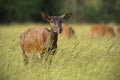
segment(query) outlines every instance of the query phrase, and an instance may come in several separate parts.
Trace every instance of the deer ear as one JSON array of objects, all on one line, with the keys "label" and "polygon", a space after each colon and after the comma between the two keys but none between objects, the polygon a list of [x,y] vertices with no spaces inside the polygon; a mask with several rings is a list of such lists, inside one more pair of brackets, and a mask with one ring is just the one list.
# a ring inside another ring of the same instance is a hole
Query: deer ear
[{"label": "deer ear", "polygon": [[71,13],[67,13],[69,14],[65,14],[61,16],[60,17],[66,20],[69,18],[71,18],[69,17],[73,14]]},{"label": "deer ear", "polygon": [[49,20],[50,18],[48,14],[44,12],[42,12],[41,15],[44,19]]}]

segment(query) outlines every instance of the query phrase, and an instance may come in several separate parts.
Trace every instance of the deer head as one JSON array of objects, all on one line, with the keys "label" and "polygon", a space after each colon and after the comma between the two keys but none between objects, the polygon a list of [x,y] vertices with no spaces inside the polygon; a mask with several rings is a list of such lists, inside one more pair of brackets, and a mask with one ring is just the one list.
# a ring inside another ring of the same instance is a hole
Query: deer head
[{"label": "deer head", "polygon": [[68,19],[68,17],[69,19],[72,13],[65,14],[61,16],[50,16],[46,13],[42,12],[44,13],[41,14],[44,19],[45,19],[49,22],[51,26],[51,30],[55,32],[60,33],[62,32],[62,23],[63,21]]}]

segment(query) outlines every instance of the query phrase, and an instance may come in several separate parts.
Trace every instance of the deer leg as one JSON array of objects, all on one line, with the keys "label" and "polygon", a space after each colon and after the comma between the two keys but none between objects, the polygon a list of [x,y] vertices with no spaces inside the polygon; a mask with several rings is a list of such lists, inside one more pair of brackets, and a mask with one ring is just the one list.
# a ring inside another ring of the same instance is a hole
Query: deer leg
[{"label": "deer leg", "polygon": [[28,64],[29,63],[28,56],[27,56],[22,44],[21,45],[23,56],[23,58],[24,64]]},{"label": "deer leg", "polygon": [[22,49],[23,53],[23,59],[25,64],[28,64],[29,62],[28,57],[25,52],[24,49]]},{"label": "deer leg", "polygon": [[26,64],[30,63],[29,62],[28,56],[25,54],[23,54],[24,62]]}]

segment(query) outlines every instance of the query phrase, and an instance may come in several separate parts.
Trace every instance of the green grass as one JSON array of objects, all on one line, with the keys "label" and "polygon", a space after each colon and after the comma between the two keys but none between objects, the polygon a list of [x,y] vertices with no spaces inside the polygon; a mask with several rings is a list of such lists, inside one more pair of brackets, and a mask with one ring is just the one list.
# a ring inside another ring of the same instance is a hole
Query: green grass
[{"label": "green grass", "polygon": [[50,25],[42,24],[13,24],[9,25],[0,25],[0,80],[120,80],[120,38],[113,37],[111,38],[102,37],[98,38],[90,38],[88,34],[89,27],[90,25],[89,24],[85,25],[86,24],[81,25],[77,25],[71,24],[74,29],[75,29],[77,37],[74,39],[68,40],[60,39],[59,37],[58,43],[58,47],[57,54],[53,56],[52,57],[52,61],[51,66],[49,66],[49,62],[39,62],[38,58],[35,57],[31,62],[30,64],[26,66],[24,65],[22,53],[20,45],[20,34],[27,29],[31,27],[39,27],[43,26],[43,27],[48,26]]}]

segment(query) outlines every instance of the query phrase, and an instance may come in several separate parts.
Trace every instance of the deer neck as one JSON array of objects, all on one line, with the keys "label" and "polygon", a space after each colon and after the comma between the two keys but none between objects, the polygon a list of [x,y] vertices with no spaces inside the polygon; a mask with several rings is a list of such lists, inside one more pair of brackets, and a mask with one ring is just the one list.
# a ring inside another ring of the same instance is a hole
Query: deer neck
[{"label": "deer neck", "polygon": [[56,32],[54,32],[51,28],[49,36],[47,43],[47,45],[51,45],[48,47],[52,46],[50,47],[55,48],[57,47],[58,33]]},{"label": "deer neck", "polygon": [[52,28],[50,31],[50,38],[53,42],[57,42],[58,38],[58,33],[54,31],[53,30]]}]

